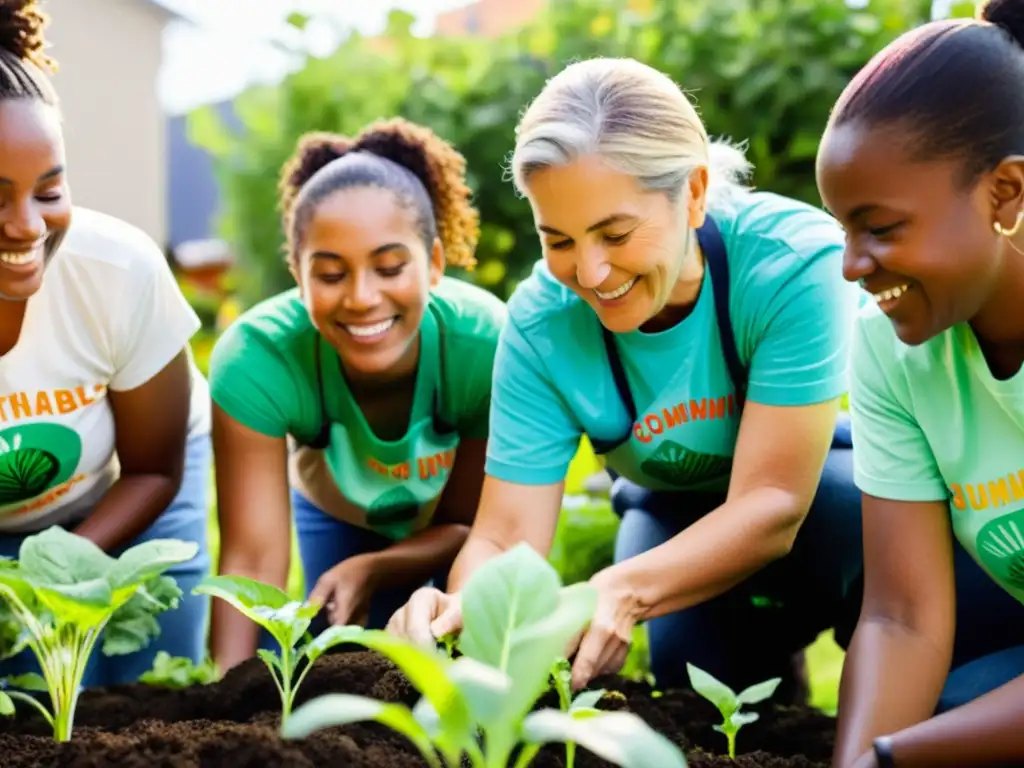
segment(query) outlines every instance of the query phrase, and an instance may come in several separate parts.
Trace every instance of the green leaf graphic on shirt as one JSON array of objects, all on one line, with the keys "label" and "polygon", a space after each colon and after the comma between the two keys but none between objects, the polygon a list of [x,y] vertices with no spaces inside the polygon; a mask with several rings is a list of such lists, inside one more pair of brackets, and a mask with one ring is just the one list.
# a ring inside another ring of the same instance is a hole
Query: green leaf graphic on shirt
[{"label": "green leaf graphic on shirt", "polygon": [[418,514],[420,505],[414,494],[403,486],[392,489],[384,493],[371,503],[367,511],[367,518],[371,525],[387,525],[411,521],[415,519]]},{"label": "green leaf graphic on shirt", "polygon": [[17,426],[0,431],[0,505],[11,505],[33,499],[70,479],[78,466],[81,454],[81,439],[75,431],[58,424],[48,423],[37,423]]},{"label": "green leaf graphic on shirt", "polygon": [[666,439],[652,455],[642,462],[639,469],[650,477],[663,482],[681,487],[685,487],[717,478],[727,474],[731,466],[731,457],[727,457],[692,451],[678,443]]},{"label": "green leaf graphic on shirt", "polygon": [[996,579],[1016,588],[1024,589],[1024,508],[992,520],[982,527],[976,539],[976,545],[979,558]]}]

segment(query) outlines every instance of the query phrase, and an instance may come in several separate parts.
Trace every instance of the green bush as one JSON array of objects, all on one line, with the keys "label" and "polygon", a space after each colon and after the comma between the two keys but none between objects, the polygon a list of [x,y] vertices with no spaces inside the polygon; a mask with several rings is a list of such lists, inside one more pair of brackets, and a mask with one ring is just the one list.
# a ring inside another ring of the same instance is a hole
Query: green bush
[{"label": "green bush", "polygon": [[529,27],[500,41],[419,39],[410,34],[411,16],[393,12],[385,40],[370,41],[354,35],[327,58],[311,58],[279,86],[253,88],[238,98],[234,108],[244,127],[230,132],[210,108],[198,109],[190,118],[191,139],[213,154],[224,199],[218,233],[234,245],[242,270],[241,295],[248,304],[292,285],[281,255],[282,234],[275,206],[277,173],[301,134],[312,129],[353,133],[374,119],[398,115],[427,124],[458,147],[466,157],[483,224],[477,269],[465,276],[506,298],[539,256],[530,210],[503,177],[518,117],[548,77],[573,60],[600,55],[634,57],[667,73],[692,95],[711,134],[747,142],[758,186],[817,204],[813,167],[819,136],[835,99],[857,69],[896,35],[929,18],[929,0],[875,0],[853,3],[843,0],[652,0],[649,14],[625,11],[625,0],[552,0],[549,9]]}]

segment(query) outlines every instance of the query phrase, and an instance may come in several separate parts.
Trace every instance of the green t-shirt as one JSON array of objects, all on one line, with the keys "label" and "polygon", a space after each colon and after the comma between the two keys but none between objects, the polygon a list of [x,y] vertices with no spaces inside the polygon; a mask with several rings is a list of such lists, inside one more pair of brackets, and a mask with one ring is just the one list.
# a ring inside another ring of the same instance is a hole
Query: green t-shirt
[{"label": "green t-shirt", "polygon": [[1024,369],[1006,381],[993,378],[970,327],[963,323],[914,348],[899,341],[888,318],[874,305],[866,307],[859,316],[853,345],[851,399],[856,483],[861,490],[876,497],[901,501],[948,501],[956,538],[998,584],[1024,603]]},{"label": "green t-shirt", "polygon": [[322,428],[323,414],[317,368],[317,346],[326,417],[330,423],[331,443],[322,450],[322,458],[347,504],[365,511],[365,526],[399,539],[424,526],[423,511],[440,496],[452,468],[455,450],[461,438],[485,438],[488,434],[492,366],[498,337],[505,318],[505,306],[497,297],[465,281],[445,277],[433,292],[420,329],[421,347],[408,432],[397,440],[381,440],[371,429],[347,387],[336,352],[314,329],[296,288],[256,304],[229,327],[216,344],[211,357],[209,378],[212,398],[227,414],[247,427],[270,437],[289,437],[301,446],[310,446]]}]

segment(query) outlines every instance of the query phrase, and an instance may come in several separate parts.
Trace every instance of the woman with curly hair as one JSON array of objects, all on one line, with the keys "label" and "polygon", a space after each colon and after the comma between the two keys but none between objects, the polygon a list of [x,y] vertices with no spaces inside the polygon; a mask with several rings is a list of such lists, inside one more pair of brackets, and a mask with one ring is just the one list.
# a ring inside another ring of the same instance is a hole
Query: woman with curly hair
[{"label": "woman with curly hair", "polygon": [[[217,343],[211,359],[214,435],[222,547],[219,572],[246,576],[284,588],[289,568],[291,505],[309,598],[325,605],[326,618],[336,624],[359,623],[380,629],[417,586],[443,577],[466,536],[480,497],[488,427],[492,364],[505,310],[499,299],[469,283],[444,276],[445,265],[473,266],[478,224],[460,154],[426,128],[398,119],[370,124],[354,139],[323,133],[306,134],[284,169],[280,186],[289,265],[298,287],[256,305],[240,317]],[[211,640],[214,660],[223,671],[252,655],[258,646],[258,628],[226,604],[215,600]]]},{"label": "woman with curly hair", "polygon": [[[159,635],[142,650],[109,658],[94,652],[83,679],[86,686],[135,682],[161,650],[199,663],[204,655],[209,599],[190,592],[209,569],[206,541],[210,463],[209,400],[206,383],[189,359],[189,341],[201,323],[183,296],[159,247],[145,233],[114,217],[72,205],[65,168],[66,160],[57,96],[47,76],[55,64],[44,52],[46,17],[33,2],[0,2],[0,556],[16,558],[25,537],[56,525],[83,536],[114,557],[128,547],[153,538],[178,538],[200,544],[198,557],[169,571],[183,593],[176,609],[159,615]],[[25,651],[0,664],[0,678],[38,668],[30,652]],[[157,627],[139,622],[135,628],[150,636]]]}]

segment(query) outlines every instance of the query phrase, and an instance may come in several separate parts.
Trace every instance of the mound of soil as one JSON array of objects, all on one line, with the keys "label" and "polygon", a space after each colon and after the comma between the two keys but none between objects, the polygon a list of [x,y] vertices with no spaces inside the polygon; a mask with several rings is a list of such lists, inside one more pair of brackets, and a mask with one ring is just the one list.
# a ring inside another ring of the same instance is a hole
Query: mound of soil
[{"label": "mound of soil", "polygon": [[[278,735],[280,703],[276,687],[263,663],[255,658],[233,670],[219,683],[174,691],[139,684],[84,692],[80,699],[72,741],[62,745],[53,741],[47,723],[22,704],[16,718],[0,718],[0,764],[12,768],[299,768],[351,766],[357,768],[425,768],[425,764],[405,738],[375,723],[325,729],[301,741],[283,742]],[[594,686],[618,693],[602,698],[602,709],[628,708],[685,749],[691,768],[827,768],[833,743],[834,720],[811,708],[762,705],[761,719],[739,732],[736,762],[721,755],[725,738],[712,729],[717,713],[709,703],[690,692],[668,692],[653,699],[649,686],[612,677],[595,680]],[[388,661],[368,651],[329,654],[318,661],[301,686],[295,706],[324,693],[343,692],[412,705],[420,696]],[[534,760],[532,768],[563,768],[564,746],[550,744]],[[575,764],[580,768],[603,768],[610,765],[579,748]],[[558,707],[553,694],[540,704]]]}]

